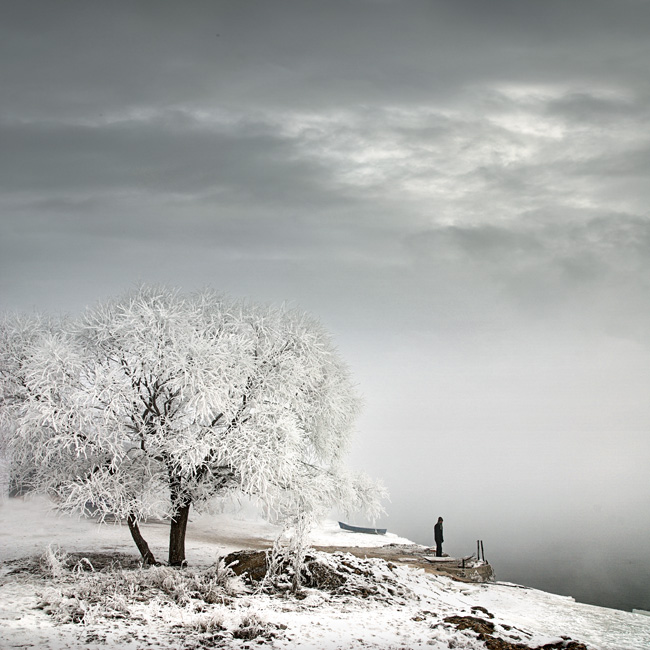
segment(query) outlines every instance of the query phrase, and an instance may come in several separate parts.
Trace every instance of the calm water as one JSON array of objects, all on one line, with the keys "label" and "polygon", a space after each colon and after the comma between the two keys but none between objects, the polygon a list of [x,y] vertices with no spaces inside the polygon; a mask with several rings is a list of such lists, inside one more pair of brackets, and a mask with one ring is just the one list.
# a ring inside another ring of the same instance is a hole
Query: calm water
[{"label": "calm water", "polygon": [[[650,560],[647,552],[633,540],[612,544],[597,538],[558,540],[552,542],[526,541],[525,535],[519,535],[516,540],[511,540],[495,531],[493,535],[484,535],[485,558],[493,565],[497,580],[516,583],[575,598],[579,602],[628,611],[635,609],[650,610]],[[476,551],[476,541],[461,531],[457,534],[446,526],[444,551],[452,555],[465,555]],[[419,543],[433,545],[432,535],[426,526],[404,526],[398,533]]]}]

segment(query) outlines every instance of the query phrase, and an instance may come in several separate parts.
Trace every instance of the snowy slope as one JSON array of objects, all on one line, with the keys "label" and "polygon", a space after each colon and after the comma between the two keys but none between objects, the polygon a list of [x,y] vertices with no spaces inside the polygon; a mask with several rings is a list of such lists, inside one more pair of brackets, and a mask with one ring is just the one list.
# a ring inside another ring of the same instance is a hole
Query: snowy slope
[{"label": "snowy slope", "polygon": [[[576,603],[571,599],[509,584],[466,584],[377,560],[345,559],[356,572],[373,574],[377,587],[373,598],[306,588],[304,600],[241,590],[236,596],[208,605],[187,599],[179,604],[156,598],[137,598],[124,605],[122,614],[106,611],[91,602],[116,602],[124,596],[97,593],[94,597],[64,598],[61,594],[107,589],[99,575],[68,573],[50,581],[27,571],[14,573],[22,558],[41,554],[53,542],[66,551],[138,554],[125,527],[53,515],[42,500],[10,500],[0,506],[0,649],[35,647],[54,650],[66,648],[145,648],[256,647],[319,649],[372,648],[486,648],[474,632],[458,629],[443,619],[453,616],[479,616],[490,622],[499,638],[533,647],[557,642],[564,636],[602,650],[647,650],[650,646],[650,617]],[[191,566],[204,568],[234,549],[267,547],[279,530],[260,519],[223,515],[196,517],[188,527],[187,554]],[[341,531],[330,521],[312,534],[312,544],[339,546],[409,543],[398,536],[361,536]],[[164,558],[167,528],[162,522],[143,525],[143,532],[157,556]],[[82,623],[56,622],[73,602],[82,609]],[[179,573],[163,568],[139,574],[173,581]],[[324,563],[334,558],[323,553]]]}]

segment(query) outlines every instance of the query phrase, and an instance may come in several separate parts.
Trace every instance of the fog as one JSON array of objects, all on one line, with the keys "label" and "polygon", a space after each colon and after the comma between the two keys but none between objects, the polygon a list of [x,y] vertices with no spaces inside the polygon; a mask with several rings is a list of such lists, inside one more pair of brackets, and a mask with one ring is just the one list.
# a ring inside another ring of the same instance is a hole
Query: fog
[{"label": "fog", "polygon": [[[650,445],[646,431],[633,425],[648,420],[648,350],[634,343],[606,340],[559,341],[540,333],[536,338],[500,341],[441,341],[411,340],[371,346],[382,353],[362,380],[369,400],[362,421],[363,434],[355,449],[354,462],[372,474],[384,477],[392,496],[381,524],[422,544],[433,545],[433,525],[440,515],[445,520],[445,552],[458,556],[475,552],[477,539],[483,540],[487,559],[494,565],[497,578],[569,595],[581,601],[625,609],[646,608],[650,602],[647,541],[650,530],[647,476]],[[369,349],[357,349],[358,369],[374,353]]]},{"label": "fog", "polygon": [[382,522],[392,531],[428,545],[437,516],[445,517],[445,552],[468,555],[480,538],[499,578],[540,587],[609,606],[650,609],[650,568],[642,560],[650,525],[650,400],[650,110],[650,4],[633,0],[519,2],[350,0],[258,3],[235,1],[56,3],[26,0],[7,6],[0,29],[0,310],[74,311],[143,282],[162,282],[190,290],[208,285],[237,296],[296,305],[317,315],[331,331],[365,399],[350,464],[384,480],[392,495]]}]

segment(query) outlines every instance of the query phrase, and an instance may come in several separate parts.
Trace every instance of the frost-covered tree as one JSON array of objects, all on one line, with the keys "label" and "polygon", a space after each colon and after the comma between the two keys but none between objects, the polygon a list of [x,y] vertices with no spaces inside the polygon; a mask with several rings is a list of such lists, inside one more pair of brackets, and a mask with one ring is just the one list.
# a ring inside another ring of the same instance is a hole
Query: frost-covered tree
[{"label": "frost-covered tree", "polygon": [[[20,368],[23,393],[10,412],[15,426],[8,445],[16,468],[36,468],[35,486],[54,495],[61,508],[82,511],[90,501],[104,515],[111,513],[125,519],[145,562],[156,561],[137,525],[147,516],[164,516],[170,519],[169,564],[178,565],[185,561],[185,532],[191,505],[200,508],[215,497],[236,490],[255,497],[279,519],[297,525],[335,504],[378,512],[381,490],[363,477],[350,476],[343,463],[359,403],[346,368],[319,322],[299,311],[262,306],[226,299],[210,291],[187,295],[165,288],[145,287],[90,309],[77,321],[30,335]],[[20,340],[20,328],[13,334]]]},{"label": "frost-covered tree", "polygon": [[31,364],[31,357],[43,337],[61,329],[61,321],[41,314],[10,314],[0,319],[0,486],[4,495],[9,486],[10,472],[14,481],[19,477],[23,484],[12,487],[23,489],[27,488],[25,484],[36,472],[31,454],[22,454],[23,466],[18,469],[16,460],[13,464],[13,473],[10,467],[9,456],[9,444],[15,433],[16,426],[23,407],[28,399],[38,397],[31,393],[27,381],[27,369]]}]

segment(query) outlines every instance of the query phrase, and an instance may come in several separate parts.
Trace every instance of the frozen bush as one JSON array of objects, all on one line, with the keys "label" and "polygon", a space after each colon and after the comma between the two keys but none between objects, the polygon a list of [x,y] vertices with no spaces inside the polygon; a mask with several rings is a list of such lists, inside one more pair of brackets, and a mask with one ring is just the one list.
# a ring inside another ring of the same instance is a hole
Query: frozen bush
[{"label": "frozen bush", "polygon": [[68,572],[68,566],[69,556],[61,549],[50,544],[47,547],[41,559],[41,566],[47,574],[54,578],[59,578]]}]

